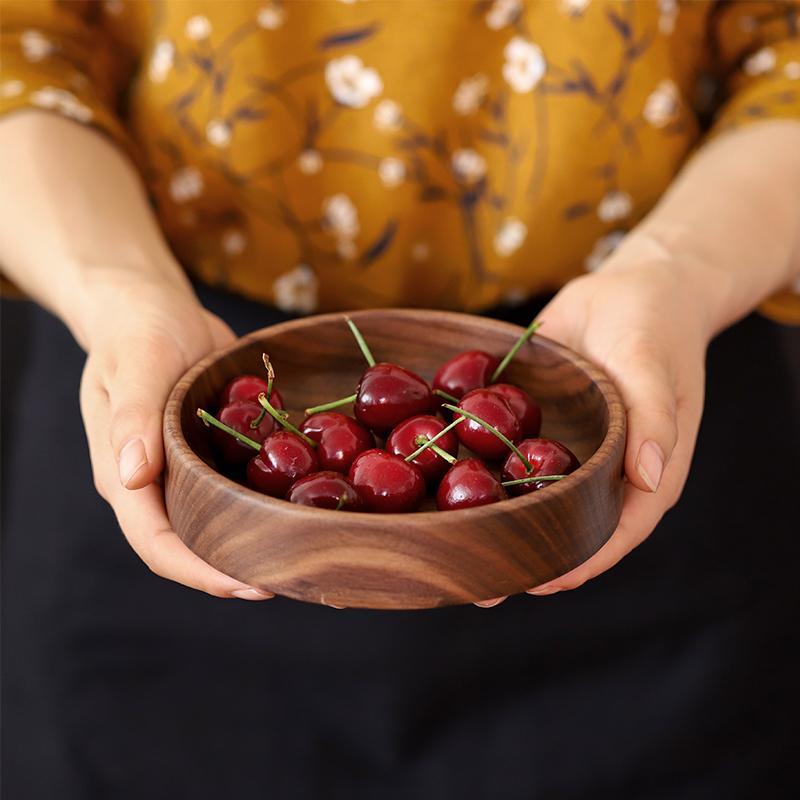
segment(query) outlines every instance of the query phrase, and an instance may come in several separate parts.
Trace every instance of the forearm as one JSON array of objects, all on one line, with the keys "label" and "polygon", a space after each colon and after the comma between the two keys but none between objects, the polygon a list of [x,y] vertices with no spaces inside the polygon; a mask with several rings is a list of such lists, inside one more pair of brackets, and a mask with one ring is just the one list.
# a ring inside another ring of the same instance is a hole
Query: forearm
[{"label": "forearm", "polygon": [[800,274],[800,123],[779,121],[755,125],[723,136],[705,146],[693,157],[655,208],[621,247],[615,265],[637,261],[665,261],[676,270],[688,289],[700,293],[710,336],[747,314],[770,294],[783,288]]},{"label": "forearm", "polygon": [[25,292],[62,318],[82,345],[86,347],[97,305],[132,288],[165,287],[188,293],[191,287],[162,237],[136,170],[122,152],[97,132],[51,114],[33,111],[14,115],[0,121],[0,209],[0,263],[5,274]]}]

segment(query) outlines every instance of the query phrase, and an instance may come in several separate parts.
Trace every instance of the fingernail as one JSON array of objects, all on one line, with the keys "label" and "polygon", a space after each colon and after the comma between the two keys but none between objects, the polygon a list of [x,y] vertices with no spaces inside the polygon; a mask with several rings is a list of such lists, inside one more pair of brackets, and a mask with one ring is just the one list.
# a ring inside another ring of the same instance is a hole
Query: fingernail
[{"label": "fingernail", "polygon": [[127,487],[130,482],[140,469],[147,464],[147,458],[145,448],[141,439],[136,438],[125,444],[120,453],[118,466],[120,479],[123,485]]},{"label": "fingernail", "polygon": [[660,483],[664,464],[664,459],[662,451],[658,444],[648,439],[641,447],[638,456],[636,466],[640,475],[652,492],[656,492]]},{"label": "fingernail", "polygon": [[262,600],[274,598],[274,593],[265,591],[250,587],[250,588],[237,589],[231,592],[232,596],[244,600]]},{"label": "fingernail", "polygon": [[527,594],[538,596],[543,596],[556,593],[562,590],[562,587],[554,585],[546,584],[526,591]]},{"label": "fingernail", "polygon": [[473,604],[482,608],[490,608],[495,606],[507,599],[507,596],[503,596],[496,598],[490,599],[483,601],[477,601]]},{"label": "fingernail", "polygon": [[331,603],[324,604],[331,608],[338,610],[342,610],[347,609],[345,608],[347,607],[338,605]]}]

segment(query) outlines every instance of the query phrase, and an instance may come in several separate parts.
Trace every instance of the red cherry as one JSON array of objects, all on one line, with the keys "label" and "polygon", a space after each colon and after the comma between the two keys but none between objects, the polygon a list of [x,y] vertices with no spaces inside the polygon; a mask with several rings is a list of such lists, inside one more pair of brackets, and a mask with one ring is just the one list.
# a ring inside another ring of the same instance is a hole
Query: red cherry
[{"label": "red cherry", "polygon": [[[515,453],[510,453],[503,466],[502,475],[502,481],[515,480],[538,475],[563,475],[571,473],[580,466],[579,461],[571,451],[562,444],[556,441],[544,438],[531,438],[518,443],[518,447],[534,467],[533,473],[528,473],[520,458]],[[535,491],[551,483],[551,480],[511,486],[507,489],[513,494],[522,494]]]},{"label": "red cherry", "polygon": [[486,352],[475,350],[460,353],[441,365],[434,378],[433,389],[439,389],[459,399],[472,390],[485,387],[499,364],[500,359]]},{"label": "red cherry", "polygon": [[380,449],[371,449],[357,456],[350,469],[348,477],[360,495],[368,511],[383,513],[398,513],[414,511],[420,506],[425,496],[425,481],[421,471],[414,465],[406,462],[400,457]]},{"label": "red cherry", "polygon": [[386,433],[403,420],[414,415],[427,413],[431,409],[432,397],[430,388],[423,378],[399,365],[387,363],[378,363],[366,370],[362,376],[357,391],[355,406],[355,415],[359,422],[377,433]]},{"label": "red cherry", "polygon": [[284,430],[279,430],[266,438],[262,443],[261,451],[247,463],[247,482],[254,489],[275,497],[284,497],[294,482],[318,469],[318,461],[314,448],[295,434]]},{"label": "red cherry", "polygon": [[330,471],[323,471],[308,475],[300,479],[293,484],[286,496],[286,500],[293,503],[320,508],[357,512],[363,510],[363,503],[355,487],[340,472]]},{"label": "red cherry", "polygon": [[363,451],[376,447],[373,435],[355,420],[339,412],[319,412],[308,417],[302,424],[301,431],[318,443],[317,454],[321,470],[331,470],[342,473],[346,473],[357,455]]},{"label": "red cherry", "polygon": [[437,493],[437,508],[441,511],[472,507],[494,503],[507,498],[507,494],[504,488],[479,459],[471,458],[459,461],[450,468],[441,481]]},{"label": "red cherry", "polygon": [[[220,406],[225,406],[234,401],[245,400],[257,403],[259,394],[267,392],[267,381],[258,376],[252,375],[240,375],[229,382],[222,391],[220,398]],[[283,402],[279,392],[274,387],[269,401],[277,409],[284,409]]]},{"label": "red cherry", "polygon": [[[439,418],[429,415],[418,415],[405,420],[393,429],[386,442],[386,450],[395,455],[405,458],[418,449],[420,445],[416,438],[430,439],[442,431],[445,425]],[[430,447],[411,462],[419,468],[428,483],[434,483],[440,480],[449,467],[448,463]],[[458,440],[453,430],[437,440],[438,446],[455,457],[458,452]]]},{"label": "red cherry", "polygon": [[[257,428],[251,428],[249,424],[261,415],[262,409],[259,404],[248,401],[236,401],[223,407],[218,414],[219,420],[236,431],[260,443],[264,441],[274,430],[274,420],[268,415],[264,416]],[[220,454],[220,458],[228,465],[240,465],[245,463],[254,455],[254,449],[240,442],[228,433],[213,427],[211,431],[212,440]]]},{"label": "red cherry", "polygon": [[524,438],[537,437],[540,433],[542,417],[541,409],[529,393],[519,387],[509,384],[500,383],[487,386],[488,390],[502,396],[512,409],[520,424],[520,435]]},{"label": "red cherry", "polygon": [[[457,406],[480,418],[497,429],[511,441],[516,442],[520,437],[520,427],[516,416],[505,399],[499,395],[487,389],[476,389],[464,396]],[[471,450],[477,455],[488,460],[498,460],[508,453],[508,446],[478,423],[470,419],[466,419],[455,428],[458,438],[463,445]]]}]

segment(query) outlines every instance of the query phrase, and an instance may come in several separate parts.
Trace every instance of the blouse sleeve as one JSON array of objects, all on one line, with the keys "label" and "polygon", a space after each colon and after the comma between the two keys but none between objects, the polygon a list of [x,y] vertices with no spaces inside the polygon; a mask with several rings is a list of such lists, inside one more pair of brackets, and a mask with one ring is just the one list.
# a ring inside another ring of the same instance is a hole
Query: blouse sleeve
[{"label": "blouse sleeve", "polygon": [[[722,90],[722,100],[709,132],[709,138],[761,120],[784,119],[800,121],[800,0],[773,0],[769,2],[739,2],[718,2],[711,12],[709,36],[713,72],[718,76]],[[800,324],[800,277],[792,285],[768,299],[760,308],[763,313],[780,322]]]}]

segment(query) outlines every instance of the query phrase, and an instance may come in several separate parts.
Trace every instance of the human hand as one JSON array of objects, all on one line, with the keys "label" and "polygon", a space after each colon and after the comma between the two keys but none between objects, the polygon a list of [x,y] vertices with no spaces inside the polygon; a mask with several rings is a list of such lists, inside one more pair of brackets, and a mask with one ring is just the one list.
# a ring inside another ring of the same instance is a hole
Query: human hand
[{"label": "human hand", "polygon": [[162,489],[158,481],[164,466],[162,431],[163,412],[169,392],[179,377],[196,361],[234,338],[226,323],[201,307],[189,289],[167,283],[151,285],[139,280],[136,285],[114,286],[95,290],[91,320],[85,327],[85,343],[89,352],[81,383],[81,406],[97,491],[112,507],[127,541],[149,568],[158,575],[219,597],[261,600],[274,596],[219,572],[190,551],[171,528],[166,513]]},{"label": "human hand", "polygon": [[[688,268],[665,257],[642,261],[632,256],[635,246],[612,257],[600,271],[573,280],[563,288],[541,313],[542,333],[574,349],[605,370],[620,391],[627,413],[628,431],[624,465],[626,482],[622,515],[614,534],[594,556],[568,573],[527,591],[536,596],[577,588],[613,566],[648,537],[664,514],[677,502],[687,477],[702,413],[704,390],[704,361],[710,330],[699,292],[692,289]],[[478,603],[483,607],[495,606],[505,597]]]}]

